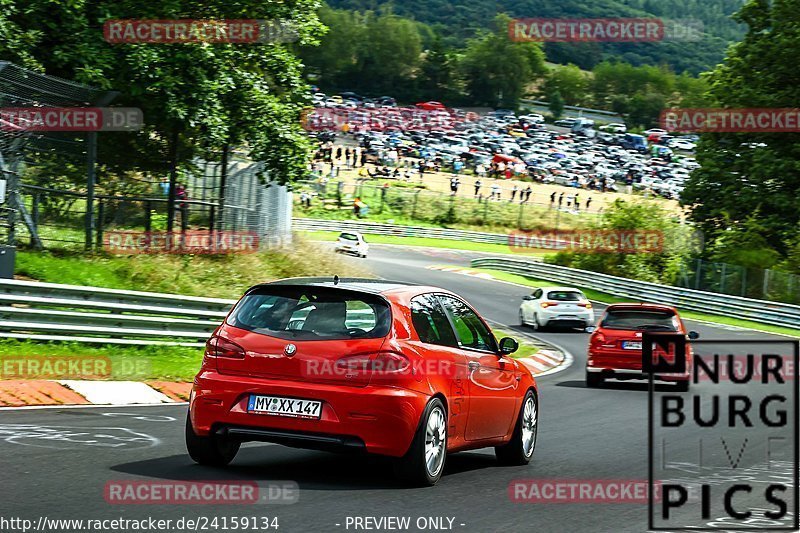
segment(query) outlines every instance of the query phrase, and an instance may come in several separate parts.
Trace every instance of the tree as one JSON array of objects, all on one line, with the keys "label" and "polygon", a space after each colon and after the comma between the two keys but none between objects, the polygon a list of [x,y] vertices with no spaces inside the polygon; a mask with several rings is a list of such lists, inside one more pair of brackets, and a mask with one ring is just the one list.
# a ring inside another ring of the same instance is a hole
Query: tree
[{"label": "tree", "polygon": [[454,90],[453,86],[454,82],[453,64],[440,36],[436,35],[430,49],[426,53],[421,65],[418,80],[421,100],[450,100]]},{"label": "tree", "polygon": [[[701,226],[712,242],[753,216],[765,241],[779,253],[785,254],[792,244],[800,218],[797,203],[800,186],[800,136],[796,133],[740,133],[704,133],[698,146],[697,158],[703,167],[693,172],[681,199],[682,203],[690,208],[692,220]],[[800,87],[795,59],[800,51],[800,0],[749,0],[735,17],[749,28],[743,41],[731,47],[724,62],[709,75],[710,88],[709,95],[715,106],[735,108],[795,108],[800,100]]]},{"label": "tree", "polygon": [[584,105],[588,97],[589,80],[587,74],[575,65],[569,64],[570,65],[554,67],[550,70],[543,85],[542,94],[546,96],[558,92],[566,104],[577,106]]},{"label": "tree", "polygon": [[107,19],[258,19],[291,21],[302,42],[313,43],[321,28],[316,17],[316,0],[300,0],[289,5],[275,1],[248,0],[233,3],[222,0],[186,0],[158,6],[139,0],[2,0],[4,9],[0,14],[0,53],[46,73],[122,93],[114,104],[141,108],[146,122],[140,133],[114,133],[100,140],[100,167],[110,173],[135,172],[169,173],[174,184],[180,168],[189,164],[196,155],[206,155],[233,141],[268,163],[268,171],[280,182],[299,178],[310,146],[301,138],[300,113],[308,89],[301,76],[300,63],[285,44],[268,43],[238,44],[108,44],[99,30]]},{"label": "tree", "polygon": [[463,55],[460,67],[465,81],[467,93],[476,104],[516,109],[529,84],[544,73],[544,55],[539,43],[525,43],[511,41],[508,34],[508,23],[510,19],[505,15],[498,15],[494,21],[496,29],[493,33],[486,33],[469,41]]},{"label": "tree", "polygon": [[548,106],[554,120],[558,120],[563,115],[564,109],[564,101],[559,91],[555,90],[547,96],[548,100]]}]

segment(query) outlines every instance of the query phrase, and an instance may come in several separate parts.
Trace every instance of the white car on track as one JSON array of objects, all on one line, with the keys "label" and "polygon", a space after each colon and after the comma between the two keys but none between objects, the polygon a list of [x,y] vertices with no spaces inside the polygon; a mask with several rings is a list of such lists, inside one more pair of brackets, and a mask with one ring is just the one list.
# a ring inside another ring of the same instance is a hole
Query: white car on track
[{"label": "white car on track", "polygon": [[355,255],[366,259],[369,247],[362,234],[358,232],[342,232],[338,238],[335,247],[335,251],[339,253],[346,253]]},{"label": "white car on track", "polygon": [[519,309],[519,319],[521,325],[529,325],[537,329],[542,329],[550,327],[575,328],[583,328],[594,325],[595,321],[594,312],[591,303],[581,291],[575,288],[554,286],[535,289],[531,295],[524,297]]}]

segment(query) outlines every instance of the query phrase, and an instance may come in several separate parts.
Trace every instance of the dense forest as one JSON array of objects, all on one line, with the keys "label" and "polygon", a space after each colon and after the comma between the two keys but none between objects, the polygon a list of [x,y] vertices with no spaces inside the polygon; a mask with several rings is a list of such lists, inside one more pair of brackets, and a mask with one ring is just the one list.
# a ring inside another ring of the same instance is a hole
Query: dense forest
[{"label": "dense forest", "polygon": [[588,2],[581,0],[498,0],[494,2],[480,2],[460,0],[329,0],[330,7],[361,11],[389,12],[425,23],[443,36],[448,47],[461,46],[479,30],[487,29],[498,12],[504,12],[513,17],[568,18],[637,17],[658,17],[670,20],[694,20],[702,22],[705,38],[696,42],[634,43],[549,43],[544,46],[548,61],[562,64],[571,63],[585,69],[590,69],[603,60],[616,59],[635,65],[654,64],[667,64],[676,72],[688,71],[694,74],[709,70],[721,61],[728,45],[743,38],[745,28],[729,17],[743,5],[744,0],[595,0]]}]

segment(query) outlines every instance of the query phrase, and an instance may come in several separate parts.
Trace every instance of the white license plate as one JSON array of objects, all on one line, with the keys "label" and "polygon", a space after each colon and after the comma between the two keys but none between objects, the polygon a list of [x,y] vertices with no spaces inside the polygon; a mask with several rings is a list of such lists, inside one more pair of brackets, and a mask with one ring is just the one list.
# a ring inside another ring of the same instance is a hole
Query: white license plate
[{"label": "white license plate", "polygon": [[642,348],[642,342],[640,341],[623,341],[622,343],[622,347],[623,349],[634,350],[641,350]]},{"label": "white license plate", "polygon": [[322,402],[318,401],[282,397],[278,397],[259,395],[251,395],[248,402],[247,412],[251,413],[282,416],[298,418],[306,418],[319,419],[321,416]]}]

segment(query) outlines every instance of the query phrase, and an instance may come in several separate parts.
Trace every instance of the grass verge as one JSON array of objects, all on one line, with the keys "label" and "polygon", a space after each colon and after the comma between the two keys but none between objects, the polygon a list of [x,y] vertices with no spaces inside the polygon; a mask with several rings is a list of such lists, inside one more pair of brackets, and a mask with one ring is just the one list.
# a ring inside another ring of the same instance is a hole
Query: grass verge
[{"label": "grass verge", "polygon": [[38,281],[129,290],[162,292],[204,297],[237,298],[252,285],[281,278],[299,276],[324,276],[345,273],[349,276],[366,276],[367,274],[331,251],[321,250],[314,244],[298,236],[292,248],[251,254],[207,255],[138,255],[86,254],[78,252],[41,252],[21,251],[17,253],[16,276]]},{"label": "grass verge", "polygon": [[[502,244],[480,243],[465,241],[418,237],[407,237],[367,234],[369,243],[427,247],[443,249],[451,249],[502,254],[513,254],[523,256],[543,256],[553,251],[527,251],[523,253],[512,252],[511,248],[507,245]],[[339,232],[309,231],[303,233],[305,239],[321,241],[335,241]]]},{"label": "grass verge", "polygon": [[493,329],[493,331],[498,340],[504,337],[513,337],[519,344],[519,349],[510,356],[513,358],[524,358],[532,355],[539,351],[539,347],[529,342],[523,337],[518,336],[513,332],[497,329]]},{"label": "grass verge", "polygon": [[203,348],[164,346],[98,346],[79,343],[41,343],[25,341],[3,340],[0,344],[0,379],[81,379],[117,381],[124,380],[136,381],[159,380],[186,382],[192,381],[198,370],[203,356]]},{"label": "grass verge", "polygon": [[[682,318],[738,327],[747,329],[751,329],[794,337],[800,337],[800,330],[723,316],[697,312],[678,308]],[[475,268],[471,270],[492,275],[497,279],[531,287],[539,287],[553,284],[555,282],[528,278],[518,275],[490,269]],[[623,298],[588,288],[584,287],[577,287],[591,300],[606,303],[614,303],[631,302],[630,298]]]}]

